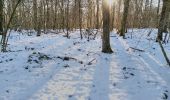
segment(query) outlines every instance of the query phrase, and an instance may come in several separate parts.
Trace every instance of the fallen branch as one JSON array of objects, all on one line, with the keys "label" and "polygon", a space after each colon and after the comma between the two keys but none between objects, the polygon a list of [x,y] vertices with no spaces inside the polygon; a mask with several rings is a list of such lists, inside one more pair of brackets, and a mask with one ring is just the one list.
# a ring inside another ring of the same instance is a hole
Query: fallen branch
[{"label": "fallen branch", "polygon": [[85,55],[89,56],[90,54],[95,55],[101,56],[100,55],[100,54],[93,52],[87,51],[89,52]]},{"label": "fallen branch", "polygon": [[112,37],[117,37],[115,36],[109,36]]},{"label": "fallen branch", "polygon": [[92,65],[92,62],[96,60],[97,59],[95,59],[91,60],[88,64],[88,65]]},{"label": "fallen branch", "polygon": [[76,61],[81,64],[83,64],[83,61],[81,61],[75,58],[71,57],[64,56],[66,57],[57,56],[56,58],[60,59],[64,61],[67,61],[72,60]]},{"label": "fallen branch", "polygon": [[131,47],[129,48],[135,50],[142,52],[146,52],[145,51],[137,48]]},{"label": "fallen branch", "polygon": [[151,35],[152,31],[152,28],[147,35],[149,37]]}]

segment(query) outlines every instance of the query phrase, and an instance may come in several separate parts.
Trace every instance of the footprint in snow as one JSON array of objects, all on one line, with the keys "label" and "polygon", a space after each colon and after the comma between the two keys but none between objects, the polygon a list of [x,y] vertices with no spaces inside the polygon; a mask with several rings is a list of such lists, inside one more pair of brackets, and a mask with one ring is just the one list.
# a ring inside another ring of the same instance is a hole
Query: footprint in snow
[{"label": "footprint in snow", "polygon": [[163,93],[162,99],[164,100],[168,100],[168,96],[167,93]]}]

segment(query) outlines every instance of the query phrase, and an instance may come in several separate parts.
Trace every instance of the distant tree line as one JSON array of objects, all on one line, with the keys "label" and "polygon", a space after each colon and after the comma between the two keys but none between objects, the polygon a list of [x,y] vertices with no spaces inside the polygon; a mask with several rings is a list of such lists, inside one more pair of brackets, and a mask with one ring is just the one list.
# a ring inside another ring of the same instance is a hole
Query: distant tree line
[{"label": "distant tree line", "polygon": [[[13,19],[11,23],[11,28],[18,29],[18,28],[23,29],[33,29],[37,30],[38,27],[45,30],[48,29],[69,29],[69,30],[81,28],[102,28],[102,0],[21,0],[21,2],[17,8],[16,12]],[[156,17],[160,17],[160,8],[163,6],[160,6],[160,0],[159,1],[157,5],[156,3],[151,0],[114,0],[113,4],[108,4],[111,6],[110,9],[110,28],[117,27],[115,28],[120,29],[122,21],[121,20],[123,15],[124,9],[125,7],[128,12],[127,17],[127,22],[126,27],[131,28],[140,28],[157,27],[158,25],[158,20],[160,20]],[[17,0],[0,0],[2,2],[0,3],[1,11],[0,10],[1,18],[3,14],[4,16],[0,20],[3,20],[0,22],[4,22],[3,26],[5,27],[11,15],[13,9],[17,2]],[[3,10],[2,12],[2,8],[3,6]]]},{"label": "distant tree line", "polygon": [[[80,29],[80,36],[82,40],[83,36],[82,32],[84,29],[103,29],[103,34],[106,33],[107,36],[103,35],[103,38],[103,39],[107,40],[102,43],[108,43],[107,39],[109,39],[109,32],[116,28],[119,35],[124,37],[128,27],[129,28],[158,28],[158,35],[157,40],[162,41],[162,33],[167,31],[167,29],[169,26],[170,4],[170,0],[112,0],[115,2],[111,2],[111,0],[0,0],[0,32],[3,36],[0,43],[7,44],[7,37],[6,39],[7,30],[11,29],[16,30],[21,30],[23,29],[28,30],[33,29],[37,32],[37,36],[40,36],[42,29],[44,33],[51,29],[60,31],[65,32],[67,37],[69,37],[69,31],[72,31],[76,29]],[[104,47],[107,48],[109,47]]]}]

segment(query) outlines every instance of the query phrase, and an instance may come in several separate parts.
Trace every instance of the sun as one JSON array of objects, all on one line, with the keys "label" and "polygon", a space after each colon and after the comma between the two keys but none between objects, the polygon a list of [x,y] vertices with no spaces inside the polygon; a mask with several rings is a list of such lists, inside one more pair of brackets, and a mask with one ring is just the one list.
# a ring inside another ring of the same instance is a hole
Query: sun
[{"label": "sun", "polygon": [[112,4],[114,3],[114,0],[108,0],[109,3]]},{"label": "sun", "polygon": [[106,0],[107,4],[110,6],[112,6],[115,0]]}]

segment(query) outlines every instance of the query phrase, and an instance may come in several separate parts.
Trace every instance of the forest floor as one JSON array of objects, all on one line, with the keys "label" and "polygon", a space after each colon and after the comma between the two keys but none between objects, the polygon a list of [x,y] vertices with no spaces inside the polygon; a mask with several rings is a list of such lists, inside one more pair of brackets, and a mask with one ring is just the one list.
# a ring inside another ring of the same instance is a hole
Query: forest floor
[{"label": "forest floor", "polygon": [[[170,100],[170,67],[168,67],[159,46],[155,41],[157,30],[155,29],[135,29],[129,31],[126,35],[126,39],[119,38],[113,31],[111,34],[111,46],[114,52],[113,54],[105,54],[101,52],[101,37],[99,36],[94,40],[87,41],[86,39],[80,40],[78,31],[70,34],[70,39],[68,39],[61,34],[53,34],[55,33],[44,34],[38,38],[34,34],[30,36],[26,35],[26,31],[23,31],[23,35],[13,31],[9,39],[8,52],[4,53],[0,52],[0,100]],[[163,46],[170,58],[170,43]],[[147,35],[151,31],[150,37]]]}]

